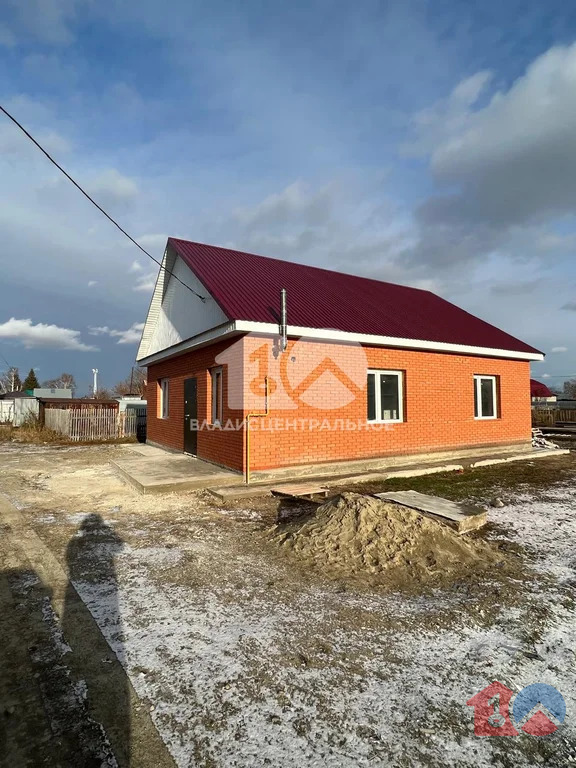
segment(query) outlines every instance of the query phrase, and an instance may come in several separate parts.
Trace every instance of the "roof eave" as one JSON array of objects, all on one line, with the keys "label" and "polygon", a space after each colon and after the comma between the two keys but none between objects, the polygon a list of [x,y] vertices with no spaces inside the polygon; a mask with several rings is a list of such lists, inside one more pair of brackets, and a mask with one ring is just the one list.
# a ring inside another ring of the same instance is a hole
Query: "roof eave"
[{"label": "roof eave", "polygon": [[[294,326],[290,325],[288,329],[288,335],[317,340],[333,341],[345,343],[358,343],[368,345],[440,352],[447,352],[466,355],[484,356],[533,361],[544,361],[544,354],[535,350],[529,352],[459,344],[415,339],[409,339],[385,336],[347,332],[333,329],[324,329]],[[246,333],[278,334],[278,326],[272,323],[265,323],[250,321],[235,321],[236,329]]]},{"label": "roof eave", "polygon": [[[545,355],[535,350],[531,352],[465,345],[452,343],[355,333],[336,330],[294,326],[288,326],[288,336],[320,341],[366,345],[465,355],[470,356],[489,357],[527,361],[542,361]],[[278,328],[277,324],[251,321],[237,320],[212,329],[152,355],[137,359],[138,365],[147,366],[204,346],[234,335],[250,333],[272,336],[278,335]]]}]

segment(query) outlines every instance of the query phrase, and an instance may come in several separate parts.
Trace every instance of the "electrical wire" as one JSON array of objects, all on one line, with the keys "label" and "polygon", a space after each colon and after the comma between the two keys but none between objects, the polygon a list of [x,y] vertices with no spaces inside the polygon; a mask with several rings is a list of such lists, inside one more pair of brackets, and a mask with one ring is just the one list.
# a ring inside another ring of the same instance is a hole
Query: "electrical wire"
[{"label": "electrical wire", "polygon": [[32,142],[46,157],[95,207],[124,235],[149,258],[159,266],[166,273],[170,275],[203,302],[207,299],[193,289],[167,268],[136,241],[125,229],[94,200],[82,187],[48,152],[29,132],[22,124],[0,104],[0,109]]}]

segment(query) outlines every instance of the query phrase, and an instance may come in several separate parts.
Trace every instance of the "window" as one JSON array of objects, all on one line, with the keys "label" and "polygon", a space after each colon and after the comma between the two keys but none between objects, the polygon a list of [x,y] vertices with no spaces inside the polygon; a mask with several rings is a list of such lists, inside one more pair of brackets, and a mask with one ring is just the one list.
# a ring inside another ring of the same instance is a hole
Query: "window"
[{"label": "window", "polygon": [[474,375],[474,415],[476,419],[496,419],[498,415],[497,392],[497,376],[492,376]]},{"label": "window", "polygon": [[164,378],[159,380],[159,392],[160,396],[159,401],[159,408],[158,410],[160,419],[168,419],[169,415],[169,379]]},{"label": "window", "polygon": [[222,424],[223,397],[223,377],[222,368],[211,369],[211,424]]},{"label": "window", "polygon": [[377,422],[403,422],[403,373],[399,371],[385,371],[369,370],[367,376],[367,415],[368,421]]}]

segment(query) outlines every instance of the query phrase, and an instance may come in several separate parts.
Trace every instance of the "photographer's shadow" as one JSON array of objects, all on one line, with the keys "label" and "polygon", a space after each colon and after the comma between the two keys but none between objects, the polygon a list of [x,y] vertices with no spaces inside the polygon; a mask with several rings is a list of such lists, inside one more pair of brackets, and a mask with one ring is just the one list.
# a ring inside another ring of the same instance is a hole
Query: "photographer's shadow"
[{"label": "photographer's shadow", "polygon": [[[70,646],[71,652],[65,658],[77,681],[85,681],[87,694],[86,705],[91,719],[102,725],[118,765],[122,768],[130,766],[130,701],[131,693],[129,680],[120,661],[124,658],[122,623],[119,606],[117,577],[114,559],[123,549],[123,541],[99,514],[88,514],[82,522],[76,534],[68,543],[66,554],[68,577],[61,626],[65,642]],[[89,740],[87,744],[78,743],[77,747],[89,765],[101,756],[89,754],[94,749]]]}]

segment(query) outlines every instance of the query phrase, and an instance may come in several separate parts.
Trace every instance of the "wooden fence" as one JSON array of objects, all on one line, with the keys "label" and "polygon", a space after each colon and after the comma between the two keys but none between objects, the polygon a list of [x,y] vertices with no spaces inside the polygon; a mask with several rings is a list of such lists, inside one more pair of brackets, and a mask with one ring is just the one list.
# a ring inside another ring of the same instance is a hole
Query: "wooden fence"
[{"label": "wooden fence", "polygon": [[576,423],[576,409],[545,408],[539,407],[532,407],[532,422],[534,426],[541,426],[552,427],[557,424],[568,423]]},{"label": "wooden fence", "polygon": [[12,424],[14,419],[14,400],[0,400],[0,424]]},{"label": "wooden fence", "polygon": [[[141,409],[127,409],[124,413],[119,413],[114,409],[110,409],[83,407],[84,408],[64,409],[53,408],[45,410],[45,427],[64,435],[75,441],[110,440],[136,436],[138,428],[142,420]],[[143,409],[144,417],[145,421],[145,409]]]}]

